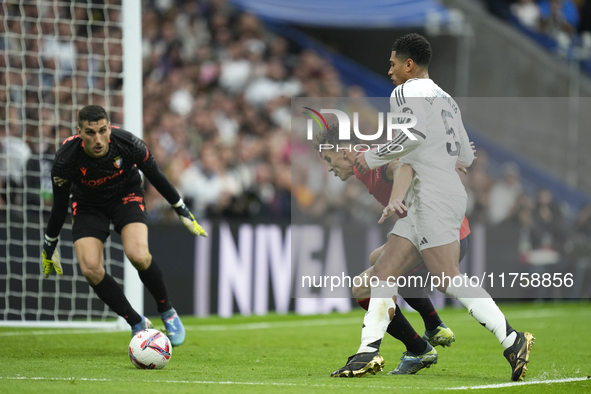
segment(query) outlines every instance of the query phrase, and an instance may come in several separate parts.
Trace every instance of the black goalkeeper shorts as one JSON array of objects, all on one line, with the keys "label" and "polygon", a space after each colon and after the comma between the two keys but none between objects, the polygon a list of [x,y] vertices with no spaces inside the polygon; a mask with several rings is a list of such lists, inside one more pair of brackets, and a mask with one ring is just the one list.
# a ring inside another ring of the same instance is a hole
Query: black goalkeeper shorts
[{"label": "black goalkeeper shorts", "polygon": [[73,228],[72,229],[73,241],[86,237],[93,237],[98,239],[104,243],[110,235],[110,223],[113,223],[115,231],[120,234],[122,229],[128,224],[133,223],[142,223],[147,224],[147,214],[145,209],[143,193],[135,192],[114,201],[106,205],[98,206],[82,202],[72,201]]}]

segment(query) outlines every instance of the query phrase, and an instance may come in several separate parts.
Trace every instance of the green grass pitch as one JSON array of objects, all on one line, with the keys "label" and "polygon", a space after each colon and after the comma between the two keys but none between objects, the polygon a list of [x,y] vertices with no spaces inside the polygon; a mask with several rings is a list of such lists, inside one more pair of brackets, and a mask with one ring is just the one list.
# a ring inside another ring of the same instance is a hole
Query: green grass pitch
[{"label": "green grass pitch", "polygon": [[[326,316],[269,315],[226,319],[214,318],[201,319],[184,317],[188,339],[182,347],[174,348],[170,364],[163,370],[136,370],[126,356],[130,332],[107,332],[95,330],[0,328],[3,355],[0,362],[0,393],[165,393],[359,393],[363,392],[420,393],[438,391],[512,392],[526,393],[591,392],[591,344],[587,335],[591,326],[591,302],[561,302],[552,303],[499,304],[514,328],[532,332],[536,338],[524,384],[510,383],[510,368],[495,337],[477,323],[462,309],[447,308],[439,311],[445,323],[453,329],[457,339],[451,348],[439,348],[439,363],[414,375],[389,377],[386,372],[396,367],[403,349],[400,343],[387,336],[382,345],[381,353],[386,360],[386,370],[378,375],[355,379],[331,378],[330,373],[342,366],[358,347],[363,310],[358,309],[348,314],[333,314]],[[407,317],[420,333],[424,330],[419,314],[407,312]],[[163,330],[162,323],[155,328]]]}]

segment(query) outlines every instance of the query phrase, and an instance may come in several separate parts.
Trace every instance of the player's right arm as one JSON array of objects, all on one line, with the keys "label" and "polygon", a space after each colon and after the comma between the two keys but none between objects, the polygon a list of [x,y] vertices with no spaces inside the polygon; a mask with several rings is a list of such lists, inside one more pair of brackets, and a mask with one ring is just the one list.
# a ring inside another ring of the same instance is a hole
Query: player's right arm
[{"label": "player's right arm", "polygon": [[[413,84],[407,85],[406,83],[396,87],[393,91],[390,101],[390,112],[393,114],[399,114],[397,121],[397,129],[401,131],[389,142],[376,148],[361,154],[356,157],[355,165],[361,173],[368,169],[374,169],[387,164],[404,156],[418,148],[423,143],[426,138],[426,132],[427,126],[426,121],[427,117],[423,103],[422,94]],[[408,115],[412,115],[416,121],[415,123]]]},{"label": "player's right arm", "polygon": [[53,268],[60,276],[63,273],[60,261],[59,253],[56,249],[58,241],[59,234],[67,216],[71,183],[60,171],[61,163],[58,155],[52,171],[53,199],[52,208],[44,238],[42,257],[42,264],[44,276],[48,278]]},{"label": "player's right arm", "polygon": [[375,149],[365,152],[365,160],[369,168],[370,169],[374,169],[393,161],[409,153],[418,148],[425,139],[425,134],[413,128],[409,128],[408,130],[415,139],[411,139],[408,135],[402,132],[395,138],[386,144],[379,147],[379,149]]},{"label": "player's right arm", "polygon": [[465,168],[470,166],[475,158],[475,154],[476,150],[473,143],[470,142],[466,131],[460,117],[459,126],[459,137],[461,146],[460,153],[457,160],[456,164],[456,168]]},{"label": "player's right arm", "polygon": [[401,215],[408,210],[403,201],[414,177],[414,170],[409,164],[397,162],[391,162],[388,166],[386,173],[390,179],[393,179],[393,183],[390,197],[388,205],[384,209],[381,217],[378,222],[380,224],[384,222],[384,220],[391,216],[398,211]]}]

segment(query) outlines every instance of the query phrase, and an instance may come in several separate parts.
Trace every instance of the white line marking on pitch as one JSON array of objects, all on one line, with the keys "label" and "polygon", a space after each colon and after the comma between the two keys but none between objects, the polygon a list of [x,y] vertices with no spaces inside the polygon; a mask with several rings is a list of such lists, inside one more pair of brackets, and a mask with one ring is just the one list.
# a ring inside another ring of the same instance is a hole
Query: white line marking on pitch
[{"label": "white line marking on pitch", "polygon": [[[5,377],[0,376],[0,380],[4,379],[9,380],[38,380],[61,381],[77,381],[100,382],[125,382],[136,383],[140,382],[155,383],[171,383],[194,384],[209,384],[232,385],[269,386],[288,386],[311,387],[333,387],[337,388],[342,387],[365,388],[396,389],[423,389],[420,387],[409,387],[353,384],[342,384],[342,385],[328,384],[282,383],[278,382],[247,382],[225,381],[199,381],[177,380],[142,380],[120,379],[98,378],[78,378],[74,377],[66,378],[30,377],[21,376]],[[448,390],[466,390],[477,389],[500,388],[527,385],[540,384],[563,383],[588,380],[585,376],[581,378],[569,378],[549,380],[537,380],[526,382],[515,382],[498,384],[475,386],[467,386],[442,388]]]},{"label": "white line marking on pitch", "polygon": [[[338,325],[353,324],[362,324],[362,317],[341,318],[337,318],[327,319],[327,318],[303,320],[272,322],[266,322],[235,324],[211,325],[185,325],[186,331],[223,331],[246,330],[302,327],[325,326],[336,324]],[[121,332],[121,330],[103,329],[63,329],[59,330],[53,329],[46,330],[14,331],[0,332],[0,337],[5,336],[40,335],[82,334],[107,333]]]},{"label": "white line marking on pitch", "polygon": [[199,325],[185,326],[188,331],[215,331],[238,330],[268,329],[277,328],[305,327],[318,326],[323,326],[337,324],[337,325],[354,324],[362,325],[362,315],[358,317],[329,319],[299,320],[290,321],[272,322],[246,323],[242,324],[214,325]]},{"label": "white line marking on pitch", "polygon": [[[233,324],[199,325],[185,325],[186,331],[224,331],[245,330],[266,329],[283,328],[302,327],[325,326],[335,324],[343,325],[348,324],[362,324],[361,314],[360,317],[338,318],[325,318],[302,320]],[[47,330],[17,331],[12,331],[0,332],[0,337],[7,336],[38,335],[84,334],[121,332],[121,330],[113,329],[45,329]],[[510,320],[519,319],[542,318],[564,316],[570,316],[570,312],[553,309],[540,309],[523,312],[518,312],[510,311],[506,315]],[[456,320],[464,318],[469,319],[473,319],[467,314],[463,315],[455,316],[450,321]]]},{"label": "white line marking on pitch", "polygon": [[509,387],[527,385],[543,384],[558,383],[562,383],[579,381],[590,380],[586,377],[581,377],[579,378],[566,378],[562,379],[542,380],[534,380],[530,381],[516,382],[496,384],[476,386],[470,386],[452,387],[446,389],[448,390],[460,390],[483,389],[502,388]]}]

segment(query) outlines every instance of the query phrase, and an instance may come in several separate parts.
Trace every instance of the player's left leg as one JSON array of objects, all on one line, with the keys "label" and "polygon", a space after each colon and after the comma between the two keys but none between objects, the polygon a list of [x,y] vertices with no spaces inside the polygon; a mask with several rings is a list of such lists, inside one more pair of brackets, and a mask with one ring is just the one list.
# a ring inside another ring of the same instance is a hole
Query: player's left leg
[{"label": "player's left leg", "polygon": [[[396,304],[395,314],[387,328],[386,332],[395,338],[401,341],[405,346],[408,353],[415,354],[423,354],[429,351],[431,347],[427,345],[426,340],[420,337],[415,330],[402,313]],[[369,280],[373,276],[371,267],[358,275],[361,281],[352,281],[355,283],[360,283],[360,286],[353,286],[352,291],[354,297],[360,306],[367,311],[369,307],[371,293],[371,289],[369,285]],[[370,254],[369,263],[373,266],[382,252],[385,245],[382,245]]]},{"label": "player's left leg", "polygon": [[121,230],[121,235],[125,253],[134,267],[138,270],[139,277],[150,293],[156,301],[157,309],[166,328],[166,333],[170,340],[173,346],[180,346],[184,341],[186,336],[184,327],[169,299],[161,270],[154,260],[149,252],[148,243],[148,230],[146,224],[142,223],[134,222],[125,225]]},{"label": "player's left leg", "polygon": [[424,288],[416,288],[404,287],[399,289],[399,293],[411,308],[415,309],[421,316],[425,325],[425,333],[422,337],[433,346],[449,347],[455,340],[455,335],[451,329],[445,325],[439,316],[433,304]]},{"label": "player's left leg", "polygon": [[[514,381],[521,380],[525,374],[529,360],[529,355],[535,338],[529,332],[517,332],[510,326],[502,312],[485,289],[481,287],[473,287],[460,273],[458,268],[459,246],[457,240],[450,243],[421,250],[422,256],[432,276],[441,278],[441,284],[438,289],[455,298],[463,304],[477,321],[495,335],[505,350],[504,354],[511,365],[512,369],[511,379]],[[445,281],[443,275],[448,277]]]},{"label": "player's left leg", "polygon": [[[423,287],[408,288],[401,289],[400,293],[411,307],[419,312],[425,324],[425,334],[422,336],[433,346],[440,345],[444,347],[449,346],[455,341],[455,335],[451,329],[445,325],[439,316],[425,289],[427,285],[428,271],[425,265],[421,264],[418,268],[416,274],[420,275],[423,279]],[[469,250],[471,235],[469,234],[460,240],[460,252],[459,263],[463,260]]]},{"label": "player's left leg", "polygon": [[[419,312],[425,324],[425,335],[422,337],[433,346],[451,346],[451,343],[455,341],[455,336],[452,330],[445,325],[440,318],[436,310],[423,287],[404,287],[399,289],[399,293],[412,308]],[[370,268],[357,276],[362,280],[354,282],[360,283],[360,286],[353,286],[352,291],[354,297],[362,308],[367,310],[369,305],[371,290],[367,279],[372,276]],[[396,322],[396,315],[387,328],[388,333],[396,338],[403,335],[401,331],[408,332],[407,327],[403,330],[402,325]],[[421,276],[423,280],[421,283],[426,286],[427,277],[428,271],[423,263],[404,274]],[[369,260],[371,267],[375,264],[385,245],[383,245],[371,252]],[[465,238],[461,244],[465,256],[467,249],[467,242]],[[418,354],[411,349],[407,345],[407,351]],[[412,332],[416,332],[413,327]]]},{"label": "player's left leg", "polygon": [[121,287],[112,276],[107,273],[104,268],[104,244],[109,236],[110,218],[100,209],[89,204],[80,203],[80,201],[72,201],[73,224],[72,234],[78,262],[82,273],[99,298],[112,310],[127,321],[131,327],[132,335],[141,330],[151,327],[151,322],[145,317],[140,315],[133,309]]},{"label": "player's left leg", "polygon": [[[386,332],[403,343],[406,349],[397,368],[388,374],[415,374],[421,369],[437,363],[438,356],[437,352],[429,342],[418,334],[404,315],[397,304],[395,314],[387,328]],[[369,288],[354,287],[353,294],[360,306],[367,311],[368,310],[370,298],[358,298],[356,296],[365,294],[369,297]],[[359,275],[363,278],[363,274],[371,275],[371,268]]]},{"label": "player's left leg", "polygon": [[387,328],[395,314],[397,293],[397,286],[393,283],[388,281],[390,276],[396,277],[418,263],[420,256],[413,243],[402,237],[395,235],[389,238],[384,247],[372,270],[372,276],[378,277],[378,283],[372,283],[370,303],[363,322],[361,344],[356,354],[349,358],[345,366],[332,373],[332,377],[361,377],[370,373],[374,374],[383,369],[384,359],[379,353],[380,345]]}]

